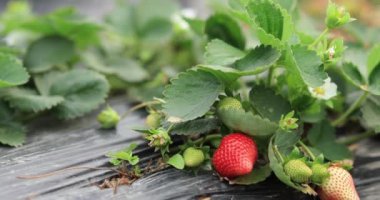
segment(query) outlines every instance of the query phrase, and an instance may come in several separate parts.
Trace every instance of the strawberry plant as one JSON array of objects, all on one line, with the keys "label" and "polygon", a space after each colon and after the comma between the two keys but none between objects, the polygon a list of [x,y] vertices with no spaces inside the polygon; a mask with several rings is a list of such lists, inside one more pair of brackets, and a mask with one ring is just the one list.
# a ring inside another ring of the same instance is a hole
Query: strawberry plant
[{"label": "strawberry plant", "polygon": [[[151,113],[147,119],[148,129],[140,130],[155,148],[161,151],[164,161],[178,169],[205,170],[215,169],[219,176],[233,184],[255,184],[265,180],[272,172],[283,183],[306,194],[319,195],[323,199],[358,199],[351,175],[342,167],[352,167],[353,153],[347,146],[360,140],[379,133],[380,107],[379,101],[380,89],[380,72],[379,45],[362,46],[362,42],[337,36],[336,31],[349,35],[353,33],[344,28],[354,21],[348,11],[333,2],[329,3],[326,10],[325,29],[316,35],[312,30],[303,28],[303,16],[297,11],[294,3],[289,4],[284,1],[264,0],[249,0],[247,1],[230,1],[226,4],[214,2],[215,13],[204,21],[203,33],[208,42],[205,47],[203,64],[198,64],[172,78],[163,92],[163,99],[157,99],[160,105],[148,106]],[[177,148],[169,148],[177,144],[171,142],[180,136],[184,143]],[[348,184],[351,188],[341,189]]]},{"label": "strawberry plant", "polygon": [[[202,39],[190,29],[189,24],[185,19],[192,21],[194,13],[180,10],[178,5],[173,0],[166,0],[159,3],[154,0],[147,0],[132,4],[120,4],[100,22],[94,22],[81,15],[73,8],[59,8],[51,12],[41,15],[34,14],[27,1],[11,1],[0,17],[1,29],[0,33],[4,40],[0,47],[0,143],[12,146],[21,146],[25,141],[26,132],[25,123],[43,114],[49,113],[59,119],[70,120],[80,117],[96,109],[105,102],[107,97],[115,92],[128,91],[130,99],[137,101],[158,97],[169,77],[194,63],[199,58],[193,48],[202,43]],[[109,109],[103,113],[97,119],[102,122],[102,128],[112,128],[119,120],[117,113]],[[160,12],[150,12],[144,7],[151,7],[160,10]]]}]

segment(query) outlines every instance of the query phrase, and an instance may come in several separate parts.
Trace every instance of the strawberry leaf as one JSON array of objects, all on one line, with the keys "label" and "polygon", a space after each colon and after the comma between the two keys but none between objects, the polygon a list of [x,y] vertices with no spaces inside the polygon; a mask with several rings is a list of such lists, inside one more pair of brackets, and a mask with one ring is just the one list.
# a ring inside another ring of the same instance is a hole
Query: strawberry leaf
[{"label": "strawberry leaf", "polygon": [[55,95],[64,97],[64,101],[55,108],[57,114],[59,118],[68,119],[76,118],[85,114],[95,109],[102,103],[103,103],[108,93],[109,87],[107,80],[98,73],[88,70],[81,69],[71,70],[72,71],[67,72],[61,76],[53,83],[50,89],[50,95]]},{"label": "strawberry leaf", "polygon": [[166,103],[163,105],[164,111],[170,119],[172,119],[176,122],[182,122],[186,121],[191,120],[204,115],[210,108],[215,101],[218,96],[224,89],[223,84],[212,74],[208,72],[200,70],[191,70],[181,73],[175,78],[171,80],[171,84],[166,87],[163,93],[164,94]]},{"label": "strawberry leaf", "polygon": [[53,66],[67,63],[67,62],[73,58],[75,54],[74,43],[67,39],[60,36],[48,36],[40,39],[32,43],[29,47],[26,53],[24,60],[26,66],[29,71],[34,73],[38,73],[50,70]]},{"label": "strawberry leaf", "polygon": [[21,124],[10,121],[0,121],[0,143],[6,145],[12,146],[15,147],[20,146],[25,142],[26,136],[26,131],[24,127]]},{"label": "strawberry leaf", "polygon": [[343,63],[342,70],[343,74],[347,80],[357,87],[362,88],[365,84],[366,86],[366,81],[364,77],[361,74],[357,66],[352,63]]},{"label": "strawberry leaf", "polygon": [[380,44],[379,44],[375,46],[370,50],[367,61],[367,68],[368,74],[371,74],[372,70],[374,70],[379,64],[380,66]]},{"label": "strawberry leaf", "polygon": [[206,50],[205,55],[205,60],[207,64],[216,65],[230,65],[234,63],[235,61],[240,59],[245,56],[245,53],[239,49],[236,48],[228,44],[221,40],[217,39],[214,39],[208,43],[205,49]]},{"label": "strawberry leaf", "polygon": [[27,82],[29,78],[29,74],[27,73],[20,60],[13,56],[0,53],[0,72],[1,70],[0,77],[0,88],[7,87],[9,87],[23,84]]},{"label": "strawberry leaf", "polygon": [[255,85],[250,92],[249,97],[250,97],[250,101],[252,105],[255,109],[262,117],[267,118],[272,121],[277,122],[280,120],[282,115],[285,115],[291,111],[291,108],[289,102],[281,96],[276,94],[275,93],[272,89],[264,87],[265,86]]},{"label": "strawberry leaf", "polygon": [[199,70],[208,72],[212,74],[220,80],[225,86],[229,86],[234,82],[240,77],[244,75],[243,73],[235,69],[228,67],[217,66],[211,65],[198,65],[197,67]]},{"label": "strawberry leaf", "polygon": [[56,70],[51,70],[49,71],[44,73],[36,74],[33,75],[34,82],[39,93],[44,96],[48,96],[50,95],[50,91],[51,85],[63,75],[60,71]]},{"label": "strawberry leaf", "polygon": [[373,94],[376,95],[380,95],[380,62],[371,72],[368,79],[369,86],[368,90]]},{"label": "strawberry leaf", "polygon": [[313,125],[313,126],[309,131],[307,138],[311,145],[321,152],[322,152],[325,157],[326,158],[333,161],[334,160],[341,160],[349,158],[353,157],[352,156],[352,155],[348,148],[344,145],[336,142],[335,134],[335,130],[330,124],[328,121],[323,121],[321,122]]},{"label": "strawberry leaf", "polygon": [[169,158],[168,162],[167,160],[167,164],[168,164],[178,169],[184,169],[185,165],[184,159],[181,154],[176,154]]},{"label": "strawberry leaf", "polygon": [[247,9],[248,14],[254,21],[257,27],[258,27],[257,34],[260,40],[263,44],[270,45],[278,47],[282,45],[283,41],[287,41],[291,36],[293,34],[294,30],[293,24],[290,16],[285,9],[281,8],[281,6],[269,0],[258,0],[256,1],[252,1],[248,4]]},{"label": "strawberry leaf", "polygon": [[238,177],[237,178],[230,181],[229,183],[231,184],[246,185],[250,185],[255,184],[261,182],[265,180],[270,176],[272,171],[268,163],[267,165],[259,166],[255,166],[255,168],[250,174]]},{"label": "strawberry leaf", "polygon": [[234,68],[235,68],[242,71],[251,71],[249,72],[258,71],[264,71],[270,67],[272,65],[279,59],[281,55],[279,51],[275,49],[270,46],[261,45],[249,51],[249,53],[243,58],[237,61],[236,62]]},{"label": "strawberry leaf", "polygon": [[324,80],[328,77],[324,69],[321,61],[319,57],[316,52],[307,49],[307,47],[298,45],[288,48],[287,60],[287,64],[286,68],[291,76],[296,76],[302,84],[303,83],[309,87],[318,87],[324,84]]},{"label": "strawberry leaf", "polygon": [[245,45],[245,39],[241,31],[239,24],[227,14],[217,13],[208,18],[206,22],[205,28],[205,32],[210,40],[215,39],[219,39],[239,49],[244,49]]},{"label": "strawberry leaf", "polygon": [[33,90],[28,89],[24,88],[12,88],[5,92],[4,99],[9,102],[10,106],[26,112],[39,112],[45,110],[50,109],[55,106],[62,102],[63,102],[64,98],[60,96],[43,96],[39,95]]},{"label": "strawberry leaf", "polygon": [[272,122],[250,112],[247,112],[242,109],[221,109],[218,113],[219,117],[225,125],[233,130],[237,131],[241,131],[249,135],[254,136],[270,136],[275,132],[278,127],[277,123]]},{"label": "strawberry leaf", "polygon": [[82,54],[82,57],[89,67],[97,71],[107,75],[113,75],[125,82],[134,83],[143,81],[147,79],[149,75],[147,71],[141,66],[141,64],[134,60],[120,57],[115,57],[107,58],[103,57],[100,53],[94,52],[87,52]]},{"label": "strawberry leaf", "polygon": [[365,125],[372,129],[377,133],[380,133],[380,97],[370,96],[366,101],[362,107],[361,110],[363,116],[364,122]]},{"label": "strawberry leaf", "polygon": [[189,121],[176,124],[171,128],[170,134],[175,135],[196,135],[208,133],[212,131],[216,130],[220,127],[220,123],[218,119],[214,118],[205,118],[203,119],[197,119]]}]

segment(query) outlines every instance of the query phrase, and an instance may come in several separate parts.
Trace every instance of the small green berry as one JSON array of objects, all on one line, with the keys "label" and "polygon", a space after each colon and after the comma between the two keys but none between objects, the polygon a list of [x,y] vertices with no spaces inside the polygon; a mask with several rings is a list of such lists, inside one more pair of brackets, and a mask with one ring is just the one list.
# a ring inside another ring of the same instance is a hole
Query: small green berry
[{"label": "small green berry", "polygon": [[286,163],[284,167],[284,170],[286,174],[290,177],[292,181],[299,183],[307,183],[309,179],[312,175],[312,170],[307,166],[305,162],[299,159],[295,159],[297,160],[291,160]]},{"label": "small green berry", "polygon": [[238,110],[239,109],[243,109],[242,105],[240,101],[234,98],[230,97],[227,97],[223,99],[219,102],[218,106],[218,110],[225,109],[234,109]]},{"label": "small green berry", "polygon": [[112,107],[108,106],[107,107],[107,108],[102,111],[97,117],[98,122],[101,124],[102,128],[107,129],[113,128],[117,125],[120,120],[120,116],[119,115]]},{"label": "small green berry", "polygon": [[205,159],[205,157],[203,151],[199,149],[197,149],[193,147],[189,147],[184,151],[183,155],[185,163],[185,166],[190,167],[197,167],[201,165]]},{"label": "small green berry", "polygon": [[158,113],[152,113],[150,114],[146,117],[146,121],[145,122],[150,129],[156,129],[160,126],[161,122],[161,115]]}]

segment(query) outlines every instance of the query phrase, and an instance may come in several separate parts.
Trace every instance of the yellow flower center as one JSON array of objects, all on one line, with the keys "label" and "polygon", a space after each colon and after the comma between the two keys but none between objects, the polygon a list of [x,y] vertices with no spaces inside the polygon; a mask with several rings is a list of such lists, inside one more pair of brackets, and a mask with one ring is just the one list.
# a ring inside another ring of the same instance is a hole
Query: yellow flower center
[{"label": "yellow flower center", "polygon": [[320,95],[324,95],[325,94],[325,90],[323,88],[319,87],[315,88],[314,87],[313,91],[315,94]]}]

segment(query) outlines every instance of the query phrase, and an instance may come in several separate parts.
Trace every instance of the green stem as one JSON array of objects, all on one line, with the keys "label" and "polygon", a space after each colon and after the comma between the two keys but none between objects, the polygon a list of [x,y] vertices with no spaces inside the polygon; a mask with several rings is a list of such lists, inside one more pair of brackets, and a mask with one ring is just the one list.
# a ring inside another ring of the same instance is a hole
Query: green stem
[{"label": "green stem", "polygon": [[275,69],[273,65],[272,68],[271,66],[268,73],[267,82],[267,86],[269,86],[270,88],[274,74],[274,69]]},{"label": "green stem", "polygon": [[359,108],[366,99],[368,95],[368,92],[364,92],[347,110],[339,117],[335,120],[332,123],[333,126],[340,126],[345,123],[348,117],[358,108]]},{"label": "green stem", "polygon": [[133,112],[144,107],[154,105],[161,104],[162,102],[155,100],[157,101],[151,101],[145,102],[138,104],[135,106],[134,106],[131,108],[121,116],[121,119],[125,118],[127,116]]},{"label": "green stem", "polygon": [[309,47],[313,47],[314,46],[323,39],[324,36],[328,33],[329,29],[327,27],[314,41],[313,43],[309,45]]},{"label": "green stem", "polygon": [[344,137],[337,140],[337,142],[346,145],[350,145],[367,138],[377,135],[374,130],[370,130],[359,134],[357,134],[350,136]]},{"label": "green stem", "polygon": [[214,139],[218,139],[222,137],[221,136],[220,134],[210,134],[203,138],[200,138],[194,141],[194,144],[198,145],[199,144],[203,144],[203,143]]},{"label": "green stem", "polygon": [[301,141],[298,142],[305,151],[310,157],[312,160],[315,160],[315,156],[307,146]]},{"label": "green stem", "polygon": [[277,145],[274,145],[275,154],[276,154],[282,164],[283,162],[284,164],[285,160],[282,155],[278,149]]}]

